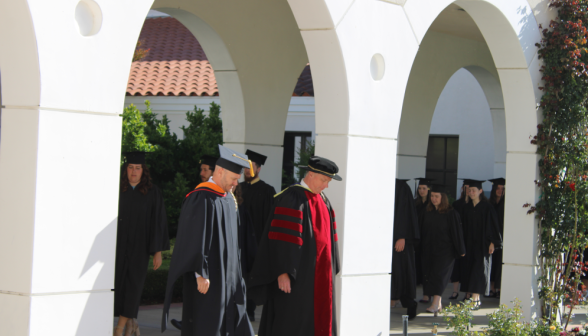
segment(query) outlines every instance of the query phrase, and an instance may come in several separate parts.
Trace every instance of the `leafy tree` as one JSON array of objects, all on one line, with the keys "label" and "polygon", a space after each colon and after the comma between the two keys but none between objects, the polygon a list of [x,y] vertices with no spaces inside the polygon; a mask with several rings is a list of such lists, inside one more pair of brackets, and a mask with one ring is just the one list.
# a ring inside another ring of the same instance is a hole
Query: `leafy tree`
[{"label": "leafy tree", "polygon": [[[529,209],[528,213],[535,213],[539,220],[541,239],[539,260],[541,272],[539,282],[542,313],[549,323],[556,323],[559,316],[564,319],[560,322],[567,324],[575,305],[583,300],[580,289],[580,274],[587,270],[583,257],[583,252],[588,243],[587,235],[588,227],[588,187],[586,182],[588,166],[588,112],[586,107],[588,96],[588,73],[586,69],[588,62],[588,51],[586,47],[588,34],[585,24],[588,20],[587,0],[550,0],[550,7],[558,9],[558,17],[550,22],[549,28],[543,29],[538,54],[544,64],[540,70],[543,74],[544,86],[539,88],[544,92],[540,103],[544,119],[538,126],[538,132],[531,142],[538,145],[538,153],[542,156],[539,162],[540,179],[534,182],[541,188],[541,195],[537,205],[525,204]],[[571,300],[567,310],[561,306],[565,300]]]},{"label": "leafy tree", "polygon": [[160,120],[152,111],[149,101],[145,101],[146,110],[143,114],[132,104],[123,111],[123,151],[139,151],[150,152],[145,158],[154,183],[162,189],[168,220],[170,237],[176,237],[178,220],[183,200],[188,192],[201,182],[199,172],[199,161],[201,156],[206,154],[218,156],[218,144],[222,144],[222,122],[220,118],[220,106],[215,103],[211,103],[210,112],[207,117],[204,110],[195,107],[193,112],[186,112],[186,118],[189,123],[187,127],[182,127],[184,134],[184,139],[178,139],[177,135],[170,132],[169,120],[165,114]]},{"label": "leafy tree", "polygon": [[199,160],[204,155],[219,156],[218,144],[223,144],[222,123],[220,116],[220,106],[212,102],[210,106],[209,115],[205,117],[204,110],[195,107],[193,112],[186,112],[186,118],[188,122],[188,126],[181,127],[184,133],[184,139],[180,140],[177,160],[178,164],[177,170],[183,172],[192,189],[200,182]]},{"label": "leafy tree", "polygon": [[146,122],[142,120],[142,115],[140,111],[135,105],[132,104],[125,108],[122,115],[123,121],[122,148],[122,152],[131,152],[135,151],[146,152],[153,152],[156,148],[153,144],[149,143],[147,136],[145,133]]}]

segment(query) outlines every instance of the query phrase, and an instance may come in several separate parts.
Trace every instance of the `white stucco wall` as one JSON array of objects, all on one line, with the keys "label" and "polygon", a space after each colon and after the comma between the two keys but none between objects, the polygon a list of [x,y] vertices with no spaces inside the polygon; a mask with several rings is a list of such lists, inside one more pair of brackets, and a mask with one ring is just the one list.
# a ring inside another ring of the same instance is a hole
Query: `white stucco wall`
[{"label": "white stucco wall", "polygon": [[[451,77],[443,91],[436,106],[430,130],[430,135],[459,135],[458,177],[486,180],[494,177],[494,138],[492,120],[489,106],[483,91],[478,82],[471,73],[464,69],[460,69]],[[487,181],[484,185],[484,190],[490,190],[491,184]],[[458,183],[456,195],[459,195],[460,182]]]}]

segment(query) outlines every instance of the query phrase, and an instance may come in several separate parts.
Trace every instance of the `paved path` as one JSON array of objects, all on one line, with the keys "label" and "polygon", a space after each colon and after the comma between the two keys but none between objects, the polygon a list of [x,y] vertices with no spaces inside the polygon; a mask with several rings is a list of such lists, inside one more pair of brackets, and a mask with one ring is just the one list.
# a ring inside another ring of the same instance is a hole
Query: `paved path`
[{"label": "paved path", "polygon": [[[145,306],[140,308],[138,320],[141,332],[141,336],[153,336],[157,335],[172,336],[180,336],[180,332],[168,323],[168,328],[163,335],[160,331],[160,325],[162,310],[162,305],[155,306]],[[439,335],[449,335],[449,331],[445,329],[447,325],[441,313],[438,317],[424,311],[430,304],[423,304],[419,303],[418,311],[418,315],[413,321],[409,321],[409,335],[414,336],[430,336],[433,323],[439,323],[438,327]],[[474,312],[474,326],[472,330],[480,330],[487,325],[488,321],[486,315],[497,309],[499,304],[498,299],[490,298],[482,298],[482,308],[478,311]],[[402,315],[406,314],[406,309],[400,307],[400,302],[395,308],[391,308],[390,319],[390,335],[402,335]],[[588,322],[587,310],[583,309],[577,309],[573,323],[576,324],[582,324]],[[182,309],[181,304],[172,304],[170,311],[170,319],[181,319],[181,315]],[[442,302],[443,306],[449,305],[450,302],[457,303],[447,299],[452,293],[451,283],[444,293]],[[258,330],[262,307],[257,307],[256,312],[256,322],[253,322],[254,331]],[[422,289],[420,286],[417,291],[417,297],[422,299]],[[459,299],[463,298],[463,293],[460,293]]]}]

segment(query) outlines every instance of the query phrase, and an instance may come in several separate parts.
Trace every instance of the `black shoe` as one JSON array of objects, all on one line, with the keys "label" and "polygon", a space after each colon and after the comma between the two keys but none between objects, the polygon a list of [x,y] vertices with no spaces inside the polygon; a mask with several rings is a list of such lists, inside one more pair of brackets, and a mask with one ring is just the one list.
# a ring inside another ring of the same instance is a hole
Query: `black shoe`
[{"label": "black shoe", "polygon": [[495,298],[500,299],[500,291],[497,291],[495,294]]},{"label": "black shoe", "polygon": [[471,294],[469,297],[468,294],[465,294],[464,298],[461,300],[460,301],[460,302],[465,303],[465,301],[470,300],[471,298]]},{"label": "black shoe", "polygon": [[494,295],[496,295],[494,291],[490,290],[488,295],[483,295],[486,297],[491,298],[496,296]]},{"label": "black shoe", "polygon": [[415,300],[414,303],[411,307],[407,309],[408,320],[413,320],[417,315],[417,310],[418,304]]},{"label": "black shoe", "polygon": [[481,301],[479,300],[477,301],[473,301],[474,305],[475,304],[473,308],[471,309],[475,311],[476,311],[480,309],[481,307]]},{"label": "black shoe", "polygon": [[177,321],[179,320],[172,319],[171,322],[172,325],[179,330],[182,330],[182,325],[181,327],[182,321]]},{"label": "black shoe", "polygon": [[458,292],[453,292],[452,296],[448,298],[450,299],[448,300],[456,300],[458,297]]}]

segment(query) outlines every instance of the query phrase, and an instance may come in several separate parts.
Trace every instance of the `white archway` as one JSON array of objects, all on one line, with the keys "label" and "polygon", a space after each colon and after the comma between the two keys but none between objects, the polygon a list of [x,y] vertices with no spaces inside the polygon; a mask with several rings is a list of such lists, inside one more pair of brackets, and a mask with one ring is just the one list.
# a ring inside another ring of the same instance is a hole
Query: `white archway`
[{"label": "white archway", "polygon": [[[111,316],[117,200],[120,148],[120,114],[133,51],[142,23],[153,2],[149,0],[126,2],[107,0],[99,1],[100,12],[87,17],[101,18],[97,34],[82,36],[75,17],[76,2],[58,2],[15,0],[0,4],[0,65],[2,69],[3,127],[0,157],[0,221],[3,232],[0,249],[5,255],[19,255],[8,267],[16,272],[0,279],[0,323],[4,334],[42,335],[47,330],[60,330],[65,334],[108,334]],[[238,75],[244,104],[234,102],[236,119],[245,117],[244,128],[231,128],[236,150],[250,147],[280,158],[287,107],[297,76],[308,60],[312,63],[316,97],[317,154],[338,162],[345,182],[333,183],[327,192],[337,212],[343,267],[338,279],[340,335],[388,333],[392,222],[389,191],[366,177],[366,158],[370,166],[395,176],[398,133],[409,76],[426,31],[450,0],[398,0],[376,1],[333,0],[261,0],[244,3],[221,1],[156,0],[155,8],[179,8],[200,18],[221,37],[236,69],[227,68],[227,77]],[[541,77],[533,45],[540,39],[534,14],[546,6],[547,0],[531,5],[525,0],[456,1],[471,15],[488,43],[504,96],[507,144],[507,179],[517,184],[509,186],[508,220],[515,223],[505,236],[517,238],[521,248],[516,254],[506,251],[504,276],[521,279],[521,288],[503,289],[503,298],[518,296],[523,300],[525,311],[530,313],[535,282],[535,222],[516,206],[537,199],[531,171],[536,171],[535,147],[527,142],[539,119],[535,106],[540,94],[535,88]],[[87,175],[100,176],[100,182],[80,198],[80,186]],[[369,64],[374,57],[380,60],[373,71],[384,76],[373,79]],[[69,256],[68,263],[55,263],[54,255]],[[253,63],[251,50],[268,57]],[[77,323],[63,325],[64,315]],[[506,240],[507,247],[516,245]]]}]

